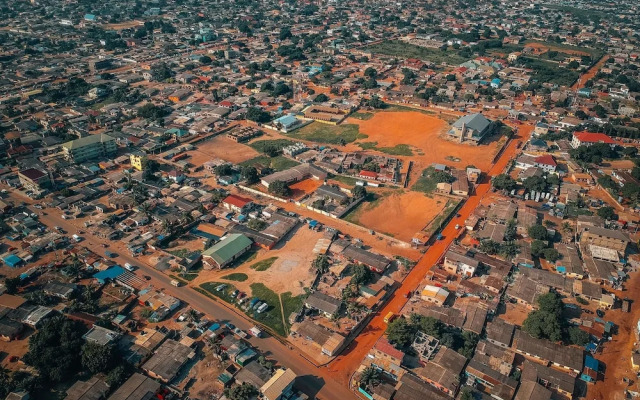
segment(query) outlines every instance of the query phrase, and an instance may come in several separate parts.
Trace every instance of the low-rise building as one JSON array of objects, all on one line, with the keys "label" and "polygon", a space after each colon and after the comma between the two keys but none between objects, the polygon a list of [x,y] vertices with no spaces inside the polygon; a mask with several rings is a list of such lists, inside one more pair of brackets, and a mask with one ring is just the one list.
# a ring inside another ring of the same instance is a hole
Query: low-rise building
[{"label": "low-rise building", "polygon": [[248,251],[252,245],[252,240],[242,234],[229,234],[216,244],[203,252],[202,255],[203,262],[206,267],[210,269],[215,268],[223,268],[229,265]]},{"label": "low-rise building", "polygon": [[62,145],[64,154],[67,160],[72,161],[77,163],[115,154],[117,150],[116,139],[106,134],[95,134],[67,142]]},{"label": "low-rise building", "polygon": [[141,367],[148,375],[167,384],[175,378],[186,363],[195,356],[195,352],[191,348],[171,339],[169,339],[162,344],[156,351],[154,355]]}]

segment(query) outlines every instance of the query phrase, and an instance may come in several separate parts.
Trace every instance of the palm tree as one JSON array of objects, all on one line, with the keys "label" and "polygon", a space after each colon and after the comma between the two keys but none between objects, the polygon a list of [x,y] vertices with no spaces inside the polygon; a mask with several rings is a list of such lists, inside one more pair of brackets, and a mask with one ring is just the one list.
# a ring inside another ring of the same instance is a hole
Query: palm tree
[{"label": "palm tree", "polygon": [[564,222],[562,226],[562,229],[564,233],[569,233],[573,231],[573,228],[569,222]]},{"label": "palm tree", "polygon": [[360,375],[360,385],[365,388],[369,390],[380,383],[380,374],[378,370],[373,367],[369,366],[364,369]]}]

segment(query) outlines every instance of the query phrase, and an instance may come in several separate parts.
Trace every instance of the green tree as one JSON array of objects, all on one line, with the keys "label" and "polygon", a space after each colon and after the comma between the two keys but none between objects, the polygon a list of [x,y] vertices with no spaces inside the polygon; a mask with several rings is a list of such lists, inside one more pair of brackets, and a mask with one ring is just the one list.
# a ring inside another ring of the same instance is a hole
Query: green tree
[{"label": "green tree", "polygon": [[528,229],[528,233],[531,238],[539,240],[547,240],[548,236],[548,234],[547,229],[543,226],[539,224],[531,225]]},{"label": "green tree", "polygon": [[563,304],[559,295],[554,292],[549,292],[539,296],[537,301],[538,305],[538,309],[531,312],[527,317],[523,323],[522,328],[527,333],[536,338],[543,338],[556,342],[562,339],[562,331],[564,323],[562,316]]},{"label": "green tree", "polygon": [[250,400],[256,397],[259,393],[258,389],[254,386],[245,382],[241,385],[236,385],[231,388],[225,389],[224,392],[225,396],[230,400]]},{"label": "green tree", "polygon": [[588,333],[582,330],[577,327],[570,327],[568,330],[568,342],[575,345],[584,346],[589,343],[590,337]]},{"label": "green tree", "polygon": [[256,122],[261,123],[265,123],[271,121],[271,114],[259,108],[255,107],[250,107],[247,111],[246,115],[246,119]]},{"label": "green tree", "polygon": [[17,293],[19,288],[20,288],[21,281],[19,277],[15,277],[13,278],[6,278],[4,282],[5,287],[8,294],[13,294]]},{"label": "green tree", "polygon": [[351,282],[359,286],[367,284],[372,278],[374,274],[365,266],[360,264],[352,265],[352,277]]},{"label": "green tree", "polygon": [[561,257],[560,253],[554,248],[547,248],[543,250],[543,255],[546,260],[552,263],[553,263],[560,259]]},{"label": "green tree", "polygon": [[373,387],[377,386],[380,382],[380,375],[379,370],[371,366],[364,368],[361,373],[359,379],[361,387],[362,387],[370,392],[372,391]]},{"label": "green tree", "polygon": [[107,373],[105,381],[111,387],[117,387],[121,385],[127,378],[130,374],[126,364],[120,364]]},{"label": "green tree", "polygon": [[499,190],[505,190],[509,191],[513,190],[516,186],[516,185],[515,181],[508,175],[506,174],[502,174],[497,176],[492,179],[492,183],[493,187]]},{"label": "green tree", "polygon": [[252,229],[257,231],[261,231],[265,229],[268,225],[267,222],[263,221],[264,220],[256,219],[255,218],[250,220],[247,224],[248,227]]},{"label": "green tree", "polygon": [[329,100],[329,97],[326,95],[322,93],[321,93],[314,98],[314,102],[319,103],[325,102]]},{"label": "green tree", "polygon": [[367,192],[364,186],[355,186],[352,191],[353,195],[353,197],[357,199],[366,197],[367,196]]},{"label": "green tree", "polygon": [[480,251],[491,255],[496,254],[500,251],[500,245],[498,242],[491,240],[486,240],[482,241],[479,247]]},{"label": "green tree", "polygon": [[62,316],[57,316],[46,321],[40,329],[29,338],[29,349],[23,358],[24,362],[36,368],[43,379],[54,383],[65,381],[77,371],[80,365],[81,348],[84,341],[82,337],[86,330],[83,324],[77,321],[73,321]]},{"label": "green tree", "polygon": [[411,344],[413,341],[416,331],[415,327],[408,323],[406,319],[402,318],[397,318],[388,324],[386,331],[388,340],[398,348],[404,348]]},{"label": "green tree", "polygon": [[330,266],[328,257],[326,255],[322,254],[323,255],[318,255],[312,262],[312,266],[315,271],[319,274],[324,274],[329,271],[329,266]]},{"label": "green tree", "polygon": [[291,195],[291,190],[287,184],[285,182],[281,181],[275,181],[270,184],[268,189],[270,193],[274,194],[278,196],[286,197]]},{"label": "green tree", "polygon": [[606,220],[613,220],[617,219],[617,216],[613,207],[609,206],[604,206],[597,210],[597,215]]},{"label": "green tree", "polygon": [[504,237],[505,241],[511,241],[516,239],[517,229],[517,225],[515,220],[513,219],[509,219],[511,220],[507,221]]},{"label": "green tree", "polygon": [[117,360],[117,349],[112,345],[101,345],[96,343],[88,342],[82,346],[81,355],[81,359],[82,367],[94,374],[111,370],[114,366]]},{"label": "green tree", "polygon": [[540,240],[534,240],[531,244],[531,255],[534,257],[539,257],[543,256],[546,246],[545,242],[544,242]]}]

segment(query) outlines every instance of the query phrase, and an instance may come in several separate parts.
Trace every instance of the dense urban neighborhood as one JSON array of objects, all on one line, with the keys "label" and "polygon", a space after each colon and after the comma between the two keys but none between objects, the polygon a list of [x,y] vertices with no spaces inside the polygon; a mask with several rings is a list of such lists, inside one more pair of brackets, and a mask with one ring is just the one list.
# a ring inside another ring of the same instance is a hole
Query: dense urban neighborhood
[{"label": "dense urban neighborhood", "polygon": [[171,399],[282,400],[311,399],[434,400],[620,400],[640,397],[640,187],[640,3],[593,0],[534,1],[233,0],[121,0],[107,1],[3,0],[0,13],[0,399],[133,400]]}]

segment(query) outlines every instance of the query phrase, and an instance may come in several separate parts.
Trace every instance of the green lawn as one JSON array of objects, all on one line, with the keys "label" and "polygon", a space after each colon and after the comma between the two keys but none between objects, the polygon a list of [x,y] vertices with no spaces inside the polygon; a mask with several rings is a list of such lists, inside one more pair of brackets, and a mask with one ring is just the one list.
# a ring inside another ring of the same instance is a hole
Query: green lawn
[{"label": "green lawn", "polygon": [[234,273],[223,276],[222,275],[222,279],[234,281],[243,282],[247,280],[248,278],[248,276],[246,274],[242,273]]},{"label": "green lawn", "polygon": [[374,113],[368,112],[355,112],[351,114],[350,117],[361,120],[368,120],[374,117]]},{"label": "green lawn", "polygon": [[257,262],[250,266],[250,268],[260,272],[268,270],[273,264],[277,259],[277,257],[272,257],[267,259]]},{"label": "green lawn", "polygon": [[356,144],[364,150],[372,150],[381,152],[386,154],[400,156],[412,156],[413,152],[411,146],[404,144],[399,144],[393,147],[377,147],[378,142],[357,142]]},{"label": "green lawn", "polygon": [[333,180],[342,183],[345,185],[353,187],[354,186],[355,186],[358,179],[353,177],[346,176],[340,175],[333,175],[328,179]]},{"label": "green lawn", "polygon": [[272,140],[260,140],[249,144],[250,147],[261,153],[264,153],[265,147],[268,146],[273,146],[280,150],[285,147],[294,144],[295,142],[285,139],[276,139]]},{"label": "green lawn", "polygon": [[580,75],[577,71],[561,67],[555,63],[528,57],[522,57],[521,60],[525,67],[530,68],[534,71],[533,79],[541,83],[550,83],[559,85],[570,86],[578,79]]},{"label": "green lawn", "polygon": [[255,320],[269,327],[282,336],[287,336],[286,327],[284,326],[280,304],[279,295],[261,283],[254,283],[250,285],[252,292],[252,296],[259,298],[262,302],[266,302],[269,306],[267,310],[261,313],[258,313],[253,310],[249,310],[247,313]]},{"label": "green lawn", "polygon": [[449,50],[443,51],[439,49],[434,49],[422,47],[397,40],[386,41],[365,47],[371,52],[405,59],[410,58],[415,58],[432,62],[438,64],[445,62],[452,65],[457,65],[463,63],[468,60],[459,55],[453,50]]},{"label": "green lawn", "polygon": [[411,188],[411,190],[421,192],[428,194],[433,192],[436,188],[439,182],[435,179],[433,179],[432,175],[435,170],[433,167],[429,167],[422,171],[420,176],[416,182]]},{"label": "green lawn", "polygon": [[283,156],[269,157],[265,155],[262,155],[243,162],[239,165],[248,166],[263,165],[268,167],[276,171],[279,171],[291,168],[295,166],[299,165],[299,163]]},{"label": "green lawn", "polygon": [[291,313],[298,312],[302,308],[304,301],[303,295],[297,296],[292,296],[291,292],[287,292],[282,294],[281,295],[282,302],[284,313],[285,322],[287,321]]},{"label": "green lawn", "polygon": [[367,136],[359,132],[359,126],[355,124],[350,124],[332,125],[318,122],[314,122],[286,135],[291,137],[314,142],[333,144],[349,143],[353,142],[357,139],[366,138]]},{"label": "green lawn", "polygon": [[217,287],[223,283],[217,282],[208,282],[200,285],[200,288],[204,290],[208,293],[225,301],[229,303],[233,303],[234,299],[230,295],[235,289],[234,285],[225,282],[226,288],[220,291],[216,291],[216,287]]},{"label": "green lawn", "polygon": [[190,252],[188,249],[179,249],[177,250],[172,250],[166,251],[169,253],[177,257],[182,258],[186,257]]}]

